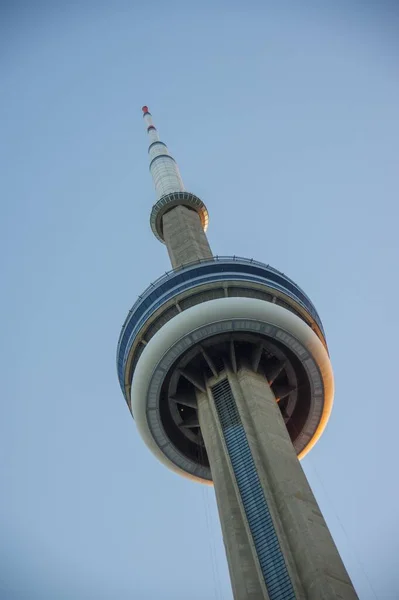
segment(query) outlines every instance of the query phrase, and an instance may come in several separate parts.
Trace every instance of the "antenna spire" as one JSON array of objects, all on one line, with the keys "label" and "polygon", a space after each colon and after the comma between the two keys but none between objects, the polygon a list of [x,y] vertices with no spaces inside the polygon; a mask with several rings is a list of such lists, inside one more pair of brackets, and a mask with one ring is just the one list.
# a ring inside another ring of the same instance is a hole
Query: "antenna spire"
[{"label": "antenna spire", "polygon": [[158,199],[168,194],[175,192],[183,192],[185,189],[176,161],[169,153],[167,146],[160,140],[158,132],[153,122],[152,116],[147,106],[142,107],[144,120],[146,124],[149,138],[149,146],[150,170],[154,183]]}]

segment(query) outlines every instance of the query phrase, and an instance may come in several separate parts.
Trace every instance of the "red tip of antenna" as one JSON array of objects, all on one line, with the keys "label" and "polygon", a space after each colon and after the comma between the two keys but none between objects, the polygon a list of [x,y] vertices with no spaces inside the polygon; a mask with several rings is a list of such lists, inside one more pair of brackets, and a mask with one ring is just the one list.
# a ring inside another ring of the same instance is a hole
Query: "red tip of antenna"
[{"label": "red tip of antenna", "polygon": [[148,112],[149,112],[148,107],[149,106],[144,106],[143,105],[142,110],[144,114]]}]

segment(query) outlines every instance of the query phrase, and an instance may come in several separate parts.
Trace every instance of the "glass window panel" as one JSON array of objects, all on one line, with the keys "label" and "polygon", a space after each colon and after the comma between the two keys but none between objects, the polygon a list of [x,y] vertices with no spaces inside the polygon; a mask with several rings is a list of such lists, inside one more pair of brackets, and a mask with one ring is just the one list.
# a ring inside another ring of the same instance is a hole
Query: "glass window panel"
[{"label": "glass window panel", "polygon": [[270,600],[295,600],[295,595],[278,539],[272,520],[246,436],[234,399],[228,380],[226,379],[212,387],[212,392],[223,433],[240,494],[266,585]]}]

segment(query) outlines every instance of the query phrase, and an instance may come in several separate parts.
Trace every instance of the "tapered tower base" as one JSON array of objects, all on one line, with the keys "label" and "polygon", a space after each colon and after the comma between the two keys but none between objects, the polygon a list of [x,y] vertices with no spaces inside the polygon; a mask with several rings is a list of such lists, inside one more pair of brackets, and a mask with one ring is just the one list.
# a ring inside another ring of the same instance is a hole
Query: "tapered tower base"
[{"label": "tapered tower base", "polygon": [[226,366],[226,370],[207,381],[205,393],[197,390],[199,420],[213,478],[234,595],[237,600],[262,599],[283,600],[355,600],[357,596],[299,462],[271,387],[263,376],[244,366],[235,373]]}]

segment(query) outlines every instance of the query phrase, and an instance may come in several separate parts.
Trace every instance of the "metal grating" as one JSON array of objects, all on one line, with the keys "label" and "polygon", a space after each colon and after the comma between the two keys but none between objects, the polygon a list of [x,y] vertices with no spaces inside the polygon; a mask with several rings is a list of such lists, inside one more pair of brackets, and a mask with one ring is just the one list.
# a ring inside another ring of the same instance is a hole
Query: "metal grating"
[{"label": "metal grating", "polygon": [[228,293],[230,297],[241,297],[256,298],[265,301],[272,301],[272,295],[268,293],[261,290],[242,287],[234,286],[229,286],[229,291]]},{"label": "metal grating", "polygon": [[224,297],[224,290],[221,288],[214,289],[210,289],[206,291],[193,295],[191,295],[179,301],[179,305],[181,306],[182,310],[186,310],[188,308],[193,306],[207,301]]},{"label": "metal grating", "polygon": [[287,569],[270,513],[256,469],[255,465],[230,385],[226,378],[211,388],[227,448],[246,515],[265,582],[270,600],[295,600],[295,593]]},{"label": "metal grating", "polygon": [[172,306],[156,319],[152,325],[145,331],[144,336],[147,342],[153,337],[158,330],[162,328],[164,324],[165,324],[180,312],[178,310],[175,306]]}]

